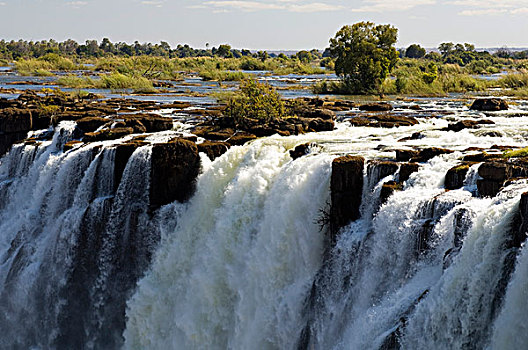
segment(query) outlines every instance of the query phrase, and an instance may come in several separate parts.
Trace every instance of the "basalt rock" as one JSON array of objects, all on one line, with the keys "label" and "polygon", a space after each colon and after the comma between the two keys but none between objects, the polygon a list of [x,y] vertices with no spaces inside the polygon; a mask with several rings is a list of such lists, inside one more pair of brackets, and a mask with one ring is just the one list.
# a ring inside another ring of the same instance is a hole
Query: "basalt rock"
[{"label": "basalt rock", "polygon": [[299,116],[304,118],[315,119],[330,120],[334,120],[335,118],[335,113],[328,109],[322,108],[318,108],[314,109],[305,109],[301,112]]},{"label": "basalt rock", "polygon": [[239,145],[243,145],[247,142],[251,141],[257,138],[254,134],[252,134],[244,132],[240,132],[235,134],[225,141],[228,143],[233,146]]},{"label": "basalt rock", "polygon": [[411,174],[419,170],[419,164],[417,163],[404,163],[400,165],[399,177],[398,179],[400,183],[402,183],[408,180]]},{"label": "basalt rock", "polygon": [[487,197],[493,197],[499,192],[503,185],[506,180],[512,177],[512,165],[500,162],[485,162],[478,168],[478,173],[482,179],[477,180],[477,185],[478,191],[480,196]]},{"label": "basalt rock", "polygon": [[140,122],[146,128],[146,132],[157,132],[169,130],[173,129],[173,119],[156,114],[133,114],[131,115],[119,116],[126,120],[136,120]]},{"label": "basalt rock", "polygon": [[0,111],[0,133],[14,133],[27,132],[32,129],[32,115],[30,109],[14,108],[7,108]]},{"label": "basalt rock", "polygon": [[483,98],[481,99],[476,99],[472,104],[470,108],[470,109],[474,110],[483,111],[496,111],[507,110],[509,107],[506,101],[502,99],[498,98]]},{"label": "basalt rock", "polygon": [[150,203],[151,210],[153,210],[163,205],[176,201],[183,202],[190,198],[194,191],[195,186],[195,182],[200,170],[200,158],[196,144],[190,141],[182,139],[176,139],[167,143],[158,144],[152,145],[151,168]]},{"label": "basalt rock", "polygon": [[352,221],[358,219],[360,215],[360,209],[363,185],[363,170],[365,162],[364,157],[348,155],[334,159],[332,164],[331,187],[330,231],[330,240],[333,245],[336,240],[336,236],[340,228]]},{"label": "basalt rock", "polygon": [[313,144],[308,142],[300,145],[297,145],[294,149],[289,151],[291,158],[295,160],[296,159],[301,157],[309,153],[310,149],[310,146]]},{"label": "basalt rock", "polygon": [[385,203],[388,198],[396,191],[402,190],[403,188],[403,184],[398,182],[390,180],[392,181],[388,181],[383,184],[380,193],[380,197],[381,203]]},{"label": "basalt rock", "polygon": [[396,150],[396,160],[399,161],[407,162],[408,161],[412,158],[418,157],[420,152],[416,150]]},{"label": "basalt rock", "polygon": [[225,153],[229,149],[230,145],[229,143],[225,142],[217,142],[205,141],[205,142],[198,144],[197,143],[198,150],[199,152],[203,152],[204,153],[212,160],[213,160]]},{"label": "basalt rock", "polygon": [[462,187],[466,176],[469,169],[469,164],[460,164],[448,170],[448,171],[445,177],[445,188],[449,190],[454,190]]},{"label": "basalt rock", "polygon": [[389,128],[403,126],[409,126],[414,125],[420,123],[415,118],[407,116],[387,114],[376,114],[378,115],[364,116],[357,116],[347,120],[354,126],[363,126],[374,127]]},{"label": "basalt rock", "polygon": [[432,148],[427,148],[420,150],[418,156],[411,159],[414,162],[426,162],[431,159],[439,155],[444,154],[452,153],[453,151],[448,149],[436,147],[430,147]]},{"label": "basalt rock", "polygon": [[63,150],[64,152],[68,151],[74,148],[78,145],[83,143],[82,141],[74,140],[72,141],[70,141],[65,144],[64,143]]},{"label": "basalt rock", "polygon": [[94,132],[100,127],[109,122],[109,119],[104,118],[100,117],[86,117],[78,120],[77,121],[77,125],[82,131],[86,133],[89,132]]},{"label": "basalt rock", "polygon": [[108,129],[104,129],[100,131],[87,133],[84,135],[83,140],[85,142],[92,142],[108,140],[112,140],[121,138],[134,132],[133,128],[127,127],[117,127],[119,128]]},{"label": "basalt rock", "polygon": [[368,172],[370,180],[374,183],[378,182],[382,179],[386,177],[395,173],[398,169],[398,163],[391,161],[385,161],[373,160],[368,163]]},{"label": "basalt rock", "polygon": [[363,111],[389,111],[393,109],[392,105],[388,103],[368,103],[370,104],[365,104],[360,106],[359,109]]},{"label": "basalt rock", "polygon": [[519,205],[520,221],[519,229],[516,233],[513,238],[513,243],[512,241],[514,247],[520,247],[523,242],[525,241],[528,234],[528,192],[524,192],[521,196]]},{"label": "basalt rock", "polygon": [[334,130],[334,124],[333,120],[323,119],[319,118],[315,118],[310,121],[308,128],[311,131],[317,132],[326,131],[330,131]]},{"label": "basalt rock", "polygon": [[32,115],[30,109],[18,108],[6,108],[0,111],[0,156],[7,152],[15,142],[25,139],[27,134],[32,128]]},{"label": "basalt rock", "polygon": [[475,128],[479,126],[477,125],[492,125],[496,123],[492,121],[487,119],[482,119],[484,120],[463,120],[456,123],[450,124],[449,125],[448,124],[447,131],[453,131],[458,132],[464,129],[469,128]]}]

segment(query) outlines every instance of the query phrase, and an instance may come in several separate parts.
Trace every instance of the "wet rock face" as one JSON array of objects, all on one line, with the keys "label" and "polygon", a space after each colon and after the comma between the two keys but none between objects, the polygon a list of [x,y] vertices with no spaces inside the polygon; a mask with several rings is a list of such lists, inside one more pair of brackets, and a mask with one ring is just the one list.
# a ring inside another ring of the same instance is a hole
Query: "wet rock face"
[{"label": "wet rock face", "polygon": [[176,201],[183,202],[190,198],[194,192],[195,186],[195,182],[200,170],[200,160],[197,146],[194,142],[179,138],[170,142],[153,145],[151,159],[150,207],[153,211],[161,206]]},{"label": "wet rock face", "polygon": [[32,114],[28,109],[16,108],[11,107],[0,110],[0,156],[7,152],[15,142],[25,138],[27,134],[32,128]]},{"label": "wet rock face", "polygon": [[391,105],[388,103],[368,103],[370,104],[365,104],[360,106],[359,109],[363,111],[389,111],[393,109],[392,105]]},{"label": "wet rock face", "polygon": [[127,120],[134,120],[140,122],[145,128],[147,132],[158,132],[162,131],[171,130],[173,126],[173,120],[170,118],[161,116],[157,114],[132,114],[134,115],[119,116]]},{"label": "wet rock face", "polygon": [[477,182],[477,186],[480,196],[487,197],[493,197],[499,192],[506,180],[518,175],[519,172],[513,165],[501,162],[495,162],[492,161],[483,163],[479,168],[478,173],[481,178]]},{"label": "wet rock face", "polygon": [[411,174],[419,170],[419,164],[417,163],[404,163],[400,165],[399,178],[399,182],[402,183],[408,180]]},{"label": "wet rock face", "polygon": [[77,125],[82,131],[86,133],[89,132],[93,132],[108,122],[109,120],[105,118],[99,117],[85,117],[78,120],[77,121]]},{"label": "wet rock face", "polygon": [[483,120],[463,120],[456,123],[449,124],[447,128],[447,131],[453,131],[457,132],[467,128],[475,128],[479,126],[480,125],[491,125],[495,124],[494,122],[490,120],[485,119]]},{"label": "wet rock face", "polygon": [[212,160],[213,160],[225,153],[229,149],[230,145],[229,143],[225,142],[216,142],[206,141],[197,145],[198,149],[199,152],[203,152],[204,153]]},{"label": "wet rock face", "polygon": [[112,140],[121,138],[124,136],[134,133],[134,129],[130,127],[119,127],[112,129],[104,129],[98,132],[94,132],[86,133],[83,139],[84,142],[92,142],[108,140]]},{"label": "wet rock face", "polygon": [[384,161],[374,160],[369,162],[368,167],[368,172],[370,180],[368,181],[378,182],[382,179],[386,177],[395,173],[398,169],[398,163],[391,161]]},{"label": "wet rock face", "polygon": [[363,170],[365,162],[364,157],[348,155],[334,159],[332,164],[331,187],[331,201],[330,220],[331,242],[335,243],[338,230],[350,222],[359,218],[363,184]]},{"label": "wet rock face", "polygon": [[295,160],[296,159],[301,157],[309,153],[311,144],[310,142],[299,145],[297,145],[294,149],[289,151],[291,158]]},{"label": "wet rock face", "polygon": [[528,192],[524,192],[521,196],[520,203],[519,202],[520,222],[519,229],[516,233],[512,238],[512,245],[515,247],[520,247],[522,243],[526,240],[526,237],[528,233]]},{"label": "wet rock face", "polygon": [[495,111],[508,110],[509,107],[506,101],[499,98],[484,98],[482,99],[476,99],[471,106],[470,109],[474,110],[483,111]]},{"label": "wet rock face", "polygon": [[375,115],[367,115],[369,116],[359,115],[348,120],[351,125],[356,126],[379,127],[384,128],[389,128],[403,126],[409,126],[414,125],[420,123],[413,117],[400,115],[384,114],[379,114]]},{"label": "wet rock face", "polygon": [[449,169],[445,178],[445,188],[449,190],[454,190],[462,187],[466,176],[469,169],[469,164],[462,164]]},{"label": "wet rock face", "polygon": [[388,181],[383,184],[380,193],[380,197],[381,203],[385,203],[390,196],[396,191],[399,191],[403,189],[403,184],[390,180],[392,181]]}]

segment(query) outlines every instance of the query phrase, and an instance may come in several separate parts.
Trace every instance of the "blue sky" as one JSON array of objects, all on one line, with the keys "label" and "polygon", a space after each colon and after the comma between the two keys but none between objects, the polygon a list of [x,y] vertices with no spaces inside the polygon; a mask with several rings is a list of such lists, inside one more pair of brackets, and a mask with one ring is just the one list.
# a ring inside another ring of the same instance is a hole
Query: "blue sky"
[{"label": "blue sky", "polygon": [[0,0],[0,39],[29,39],[36,40],[53,38],[59,40],[70,38],[81,41],[106,37],[113,41],[168,42],[172,45],[180,43],[187,43],[194,47],[216,46],[222,43],[228,43],[237,48],[262,49],[300,49],[323,48],[328,45],[328,41],[342,25],[368,20],[378,23],[391,23],[399,29],[398,47],[405,47],[413,42],[428,47],[436,47],[439,43],[448,41],[474,43],[478,47],[528,47],[528,0],[363,0],[143,0]]}]

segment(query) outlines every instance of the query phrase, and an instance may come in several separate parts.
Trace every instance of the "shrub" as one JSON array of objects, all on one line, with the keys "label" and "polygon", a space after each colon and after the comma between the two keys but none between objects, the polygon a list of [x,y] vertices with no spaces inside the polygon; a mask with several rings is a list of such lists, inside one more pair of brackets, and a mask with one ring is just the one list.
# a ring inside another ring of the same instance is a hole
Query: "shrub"
[{"label": "shrub", "polygon": [[261,123],[265,123],[282,118],[285,114],[284,104],[280,97],[279,93],[275,91],[271,85],[259,82],[253,79],[246,79],[241,83],[238,91],[229,99],[225,113],[228,116],[233,118],[237,127],[246,128],[255,122]]}]

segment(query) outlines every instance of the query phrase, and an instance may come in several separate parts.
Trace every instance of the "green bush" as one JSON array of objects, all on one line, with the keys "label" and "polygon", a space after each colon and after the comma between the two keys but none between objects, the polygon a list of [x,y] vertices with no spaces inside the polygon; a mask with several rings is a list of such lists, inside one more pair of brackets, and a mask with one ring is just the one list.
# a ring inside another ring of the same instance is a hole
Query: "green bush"
[{"label": "green bush", "polygon": [[281,99],[280,94],[268,84],[260,83],[253,79],[246,79],[241,83],[238,91],[229,99],[225,113],[229,117],[233,118],[237,127],[246,128],[255,123],[264,124],[281,118],[285,116],[285,110],[284,103]]}]

